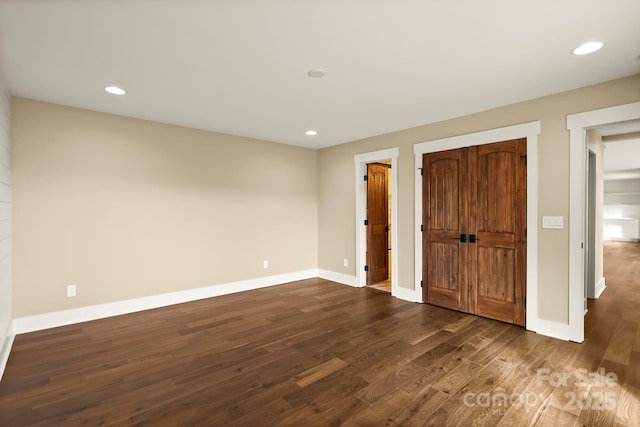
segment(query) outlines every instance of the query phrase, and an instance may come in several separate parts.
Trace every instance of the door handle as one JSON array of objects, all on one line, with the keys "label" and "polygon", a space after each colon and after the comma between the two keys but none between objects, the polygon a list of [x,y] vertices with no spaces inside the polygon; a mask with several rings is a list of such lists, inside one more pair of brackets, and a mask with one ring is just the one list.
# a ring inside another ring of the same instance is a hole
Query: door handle
[{"label": "door handle", "polygon": [[467,242],[467,235],[465,234],[460,234],[460,239],[459,237],[460,242],[465,243]]},{"label": "door handle", "polygon": [[469,242],[471,243],[475,243],[480,240],[475,234],[471,234],[470,236],[469,234]]}]

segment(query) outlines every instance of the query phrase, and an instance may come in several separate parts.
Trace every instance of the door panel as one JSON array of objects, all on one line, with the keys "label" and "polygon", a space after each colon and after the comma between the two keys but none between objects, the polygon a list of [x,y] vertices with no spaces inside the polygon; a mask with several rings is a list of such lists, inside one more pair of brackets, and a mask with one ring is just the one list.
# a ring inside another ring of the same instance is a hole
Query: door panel
[{"label": "door panel", "polygon": [[[478,181],[477,191],[478,195],[478,215],[477,231],[496,233],[515,233],[515,219],[516,197],[515,188],[515,152],[501,151],[506,148],[503,143],[498,143],[493,152],[488,150],[492,147],[483,146],[478,151],[478,164],[477,175],[483,178]],[[497,144],[489,144],[493,146]]]},{"label": "door panel", "polygon": [[430,210],[431,220],[430,225],[432,230],[443,230],[458,231],[459,227],[460,177],[460,171],[464,166],[460,164],[461,160],[458,157],[457,153],[450,153],[450,155],[444,156],[435,156],[431,159],[429,189],[431,196]]},{"label": "door panel", "polygon": [[520,165],[518,144],[523,145],[525,140],[515,140],[484,145],[477,147],[477,163],[475,187],[471,191],[477,192],[477,201],[471,209],[476,211],[472,217],[475,222],[469,226],[477,235],[478,241],[470,246],[470,251],[474,253],[477,274],[470,280],[475,281],[476,299],[472,312],[482,316],[488,317],[516,324],[517,319],[516,312],[524,302],[520,298],[516,298],[516,290],[519,285],[517,244],[520,225],[521,209],[526,212],[526,206],[519,206],[519,188],[522,184],[522,175],[517,173]]},{"label": "door panel", "polygon": [[[526,290],[526,139],[521,139],[423,155],[423,301],[524,326],[526,315],[524,305]],[[460,241],[460,234],[468,236],[466,243]]]},{"label": "door panel", "polygon": [[514,302],[515,286],[515,251],[499,248],[478,248],[478,296],[480,297],[503,301]]},{"label": "door panel", "polygon": [[433,243],[430,248],[430,267],[429,276],[431,279],[431,285],[429,299],[431,303],[448,307],[458,309],[459,280],[456,261],[459,257],[457,245]]},{"label": "door panel", "polygon": [[426,154],[423,159],[423,194],[423,228],[425,235],[423,242],[423,263],[426,267],[423,271],[423,299],[430,303],[466,312],[468,304],[466,284],[467,280],[468,246],[460,241],[460,235],[467,232],[461,228],[461,222],[466,222],[468,209],[467,184],[467,148],[437,153]]},{"label": "door panel", "polygon": [[384,164],[374,164],[367,165],[367,261],[368,268],[367,283],[369,285],[383,281],[389,278],[388,264],[388,174],[389,166]]}]

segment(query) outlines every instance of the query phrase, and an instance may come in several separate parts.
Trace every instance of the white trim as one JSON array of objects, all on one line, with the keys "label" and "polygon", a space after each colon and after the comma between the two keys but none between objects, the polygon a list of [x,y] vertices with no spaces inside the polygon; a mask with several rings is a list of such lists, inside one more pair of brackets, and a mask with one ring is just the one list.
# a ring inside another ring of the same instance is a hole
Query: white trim
[{"label": "white trim", "polygon": [[594,298],[594,299],[598,299],[604,291],[606,288],[605,279],[603,276],[597,283],[595,287]]},{"label": "white trim", "polygon": [[567,128],[570,134],[570,151],[569,168],[570,176],[569,199],[569,320],[571,341],[584,342],[584,318],[583,313],[584,295],[584,278],[583,269],[584,257],[582,245],[584,241],[585,219],[585,204],[584,200],[586,187],[585,172],[585,159],[584,152],[586,145],[586,129],[609,124],[640,119],[640,102],[636,102],[567,116]]},{"label": "white trim", "polygon": [[11,327],[10,326],[7,336],[4,341],[1,349],[0,347],[0,380],[1,380],[8,361],[15,336]]},{"label": "white trim", "polygon": [[[327,280],[354,287],[363,287],[357,285],[357,277],[340,273],[334,272],[327,270],[320,269],[318,272],[318,277]],[[405,288],[398,287],[395,293],[391,296],[404,300],[412,302],[420,302],[415,300],[414,295],[414,290]]]},{"label": "white trim", "polygon": [[[536,328],[535,332],[539,334],[567,341],[573,341],[572,339],[571,330],[568,324],[561,323],[542,319],[538,319],[536,323]],[[583,315],[587,312],[583,311]]]},{"label": "white trim", "polygon": [[418,302],[418,303],[422,302],[421,299],[416,300],[416,294],[414,290],[406,288],[398,287],[396,292],[393,296],[398,298],[404,300],[412,302]]},{"label": "white trim", "polygon": [[228,283],[161,294],[127,300],[89,306],[16,318],[13,323],[14,333],[19,334],[61,326],[94,320],[182,303],[277,285],[295,281],[318,277],[318,269],[311,269],[303,271],[282,274]]},{"label": "white trim", "polygon": [[366,173],[366,164],[379,161],[391,159],[392,186],[391,190],[392,194],[392,216],[391,227],[392,235],[391,296],[398,296],[399,291],[398,246],[398,211],[397,207],[398,195],[398,165],[399,147],[354,155],[355,170],[356,216],[356,260],[355,264],[356,274],[356,286],[361,287],[366,286],[366,274],[364,274],[364,267],[366,264],[366,228],[363,223],[366,218],[366,187],[363,177]]},{"label": "white trim", "polygon": [[414,238],[415,250],[414,297],[416,301],[422,301],[420,282],[422,277],[422,234],[420,230],[422,219],[422,178],[420,172],[423,154],[464,147],[475,146],[520,138],[527,138],[527,227],[528,231],[527,240],[527,292],[526,329],[551,336],[562,335],[562,328],[559,328],[557,333],[552,330],[547,330],[548,322],[538,318],[538,282],[537,278],[538,264],[538,210],[537,206],[538,192],[538,136],[540,132],[540,121],[535,121],[512,126],[419,143],[414,145],[415,164],[415,217],[415,233]]},{"label": "white trim", "polygon": [[357,277],[355,276],[345,274],[331,271],[322,269],[318,269],[318,277],[327,280],[355,287],[357,287]]}]

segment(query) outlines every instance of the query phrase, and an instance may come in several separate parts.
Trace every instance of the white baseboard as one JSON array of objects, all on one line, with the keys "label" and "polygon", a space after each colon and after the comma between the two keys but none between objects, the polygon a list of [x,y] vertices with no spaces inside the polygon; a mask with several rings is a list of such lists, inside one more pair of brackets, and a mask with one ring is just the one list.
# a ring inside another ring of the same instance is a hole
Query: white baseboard
[{"label": "white baseboard", "polygon": [[400,299],[412,302],[422,302],[421,298],[416,294],[415,290],[411,289],[403,288],[398,286],[392,294],[392,296],[396,297]]},{"label": "white baseboard", "polygon": [[[327,270],[319,269],[318,272],[318,277],[335,282],[355,287],[362,287],[357,285],[357,277]],[[391,295],[400,299],[412,302],[421,302],[421,299],[416,297],[415,291],[411,289],[403,288],[398,286],[394,292],[393,290]]]},{"label": "white baseboard", "polygon": [[[187,302],[272,286],[317,277],[343,284],[356,287],[357,277],[321,269],[311,269],[302,271],[282,274],[247,280],[180,291],[127,300],[29,316],[15,318],[10,336],[6,339],[0,354],[0,378],[6,364],[13,341],[15,335],[72,324],[115,316]],[[564,340],[571,340],[572,335],[568,324],[538,319],[535,325],[527,325],[527,329],[540,334]],[[414,290],[397,287],[394,297],[413,302],[421,302]],[[596,288],[596,293],[599,297],[605,287],[603,277]]]},{"label": "white baseboard", "polygon": [[331,271],[322,269],[318,269],[318,277],[335,282],[355,287],[359,287],[357,284],[357,277],[341,273]]},{"label": "white baseboard", "polygon": [[558,322],[541,319],[538,318],[535,325],[531,325],[527,324],[526,329],[535,332],[539,334],[567,341],[572,341],[573,335],[569,324],[560,323]]},{"label": "white baseboard", "polygon": [[1,348],[0,349],[0,380],[1,380],[7,363],[9,358],[10,353],[15,336],[13,332],[10,327],[9,334],[5,339]]},{"label": "white baseboard", "polygon": [[594,298],[595,299],[599,298],[606,288],[605,282],[605,278],[603,276],[597,283],[595,287]]},{"label": "white baseboard", "polygon": [[19,334],[61,326],[115,316],[192,301],[271,286],[282,284],[294,281],[318,277],[318,270],[312,269],[303,271],[282,274],[246,280],[155,295],[110,303],[101,304],[54,312],[15,318],[13,324],[13,330],[15,334]]}]

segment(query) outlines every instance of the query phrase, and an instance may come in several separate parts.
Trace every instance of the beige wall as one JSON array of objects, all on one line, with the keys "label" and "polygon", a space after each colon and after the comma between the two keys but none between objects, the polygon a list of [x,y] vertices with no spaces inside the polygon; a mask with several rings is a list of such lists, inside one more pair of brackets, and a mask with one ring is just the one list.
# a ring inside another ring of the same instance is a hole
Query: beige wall
[{"label": "beige wall", "polygon": [[[14,316],[18,317],[181,290],[317,268],[317,151],[284,145],[116,116],[18,98],[12,98],[13,216],[14,220],[13,298]],[[66,298],[67,284],[77,284],[77,297]],[[263,269],[262,261],[269,260],[270,269]]]},{"label": "beige wall", "polygon": [[319,212],[318,227],[319,243],[318,268],[355,276],[354,262],[343,268],[342,258],[355,259],[355,212],[354,155],[399,146],[398,185],[398,257],[399,269],[395,273],[402,288],[413,288],[414,279],[414,165],[413,144],[438,139],[539,120],[541,124],[539,147],[538,215],[561,215],[565,217],[565,228],[560,230],[538,229],[539,244],[538,255],[538,301],[540,319],[568,323],[568,288],[569,136],[566,127],[566,115],[640,101],[640,74],[630,77],[441,122],[374,137],[321,150],[319,154]]},{"label": "beige wall", "polygon": [[[394,273],[401,287],[412,288],[414,281],[414,143],[540,120],[538,215],[564,215],[565,230],[537,230],[539,240],[538,261],[539,317],[566,323],[568,315],[568,221],[569,157],[566,115],[640,101],[640,74],[631,77],[317,151],[104,114],[13,97],[11,122],[13,207],[13,317],[17,317],[315,268],[355,275],[355,226],[354,155],[399,146],[398,173],[398,244],[399,266]],[[68,284],[78,285],[78,297],[66,298],[65,289]],[[261,268],[264,258],[271,262],[268,271]],[[343,267],[343,258],[349,259],[349,267]]]}]

